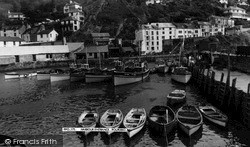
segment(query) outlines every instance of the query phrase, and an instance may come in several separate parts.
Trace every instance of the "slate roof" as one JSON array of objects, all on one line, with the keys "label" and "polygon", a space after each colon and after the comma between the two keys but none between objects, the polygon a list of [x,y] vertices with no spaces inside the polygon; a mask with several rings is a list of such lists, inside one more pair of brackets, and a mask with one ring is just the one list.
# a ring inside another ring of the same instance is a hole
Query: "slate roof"
[{"label": "slate roof", "polygon": [[24,40],[18,37],[6,37],[0,36],[0,41],[24,41]]},{"label": "slate roof", "polygon": [[108,45],[104,45],[106,46],[91,46],[85,47],[82,49],[77,51],[76,54],[79,53],[80,54],[88,52],[89,53],[93,53],[104,52],[108,52]]}]

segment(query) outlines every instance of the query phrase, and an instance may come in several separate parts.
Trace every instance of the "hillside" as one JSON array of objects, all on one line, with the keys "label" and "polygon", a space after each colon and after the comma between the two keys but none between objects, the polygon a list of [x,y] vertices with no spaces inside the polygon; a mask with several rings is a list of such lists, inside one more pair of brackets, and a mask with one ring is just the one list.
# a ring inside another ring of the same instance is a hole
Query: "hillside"
[{"label": "hillside", "polygon": [[[134,40],[134,32],[140,25],[144,23],[159,22],[185,22],[187,17],[189,21],[190,20],[199,20],[206,21],[210,15],[214,15],[223,16],[223,6],[216,0],[176,0],[172,1],[166,0],[164,1],[165,5],[160,5],[158,4],[146,6],[145,0],[74,0],[80,3],[83,7],[86,17],[85,23],[82,27],[78,32],[72,34],[72,36],[68,38],[72,41],[83,41],[87,39],[88,35],[85,34],[88,32],[109,32],[111,36],[118,37],[122,38],[126,40]],[[41,22],[47,18],[54,19],[61,19],[65,17],[62,12],[63,10],[63,6],[70,0],[0,0],[0,11],[1,15],[7,14],[7,10],[16,11],[20,11],[24,13],[28,18],[28,22],[32,24],[37,22]],[[52,12],[55,7],[58,12]],[[0,19],[4,20],[4,17],[1,17]]]}]

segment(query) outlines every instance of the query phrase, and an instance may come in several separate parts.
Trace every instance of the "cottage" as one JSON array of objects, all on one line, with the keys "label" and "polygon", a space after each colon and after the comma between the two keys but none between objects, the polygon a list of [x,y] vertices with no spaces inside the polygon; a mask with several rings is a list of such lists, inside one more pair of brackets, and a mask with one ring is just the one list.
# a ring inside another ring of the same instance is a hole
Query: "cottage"
[{"label": "cottage", "polygon": [[227,8],[224,13],[229,14],[230,14],[230,18],[233,19],[241,19],[250,21],[250,16],[247,14],[245,9],[234,6],[231,6]]},{"label": "cottage", "polygon": [[8,19],[13,20],[24,20],[25,18],[24,14],[19,12],[10,12],[8,9]]},{"label": "cottage", "polygon": [[110,34],[108,33],[91,33],[91,35],[93,39],[93,44],[98,45],[106,45],[110,44]]},{"label": "cottage", "polygon": [[35,42],[39,41],[37,39],[37,34],[40,32],[45,30],[45,29],[44,25],[38,25],[40,26],[35,26],[31,28],[29,28],[22,34],[22,38],[27,42]]},{"label": "cottage", "polygon": [[108,58],[108,45],[104,45],[106,46],[90,46],[86,47],[86,46],[83,48],[79,50],[78,50],[75,52],[77,60],[78,59],[86,59],[86,53],[89,60],[90,59],[98,59],[99,57],[104,58]]},{"label": "cottage", "polygon": [[23,43],[24,43],[24,40],[18,37],[0,37],[0,47],[9,47],[18,46]]},{"label": "cottage", "polygon": [[0,36],[9,37],[20,37],[21,39],[21,34],[24,33],[27,27],[24,25],[14,25],[10,26],[3,26],[1,30],[0,31]]},{"label": "cottage", "polygon": [[40,42],[49,42],[56,41],[58,34],[54,29],[52,30],[46,30],[42,31],[37,34],[37,41]]}]

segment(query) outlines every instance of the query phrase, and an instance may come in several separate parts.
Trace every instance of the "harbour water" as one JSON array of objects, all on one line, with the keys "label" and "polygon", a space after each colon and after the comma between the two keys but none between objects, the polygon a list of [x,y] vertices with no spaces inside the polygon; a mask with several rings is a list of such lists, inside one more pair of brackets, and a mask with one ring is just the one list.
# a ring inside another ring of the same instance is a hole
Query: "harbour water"
[{"label": "harbour water", "polygon": [[[52,83],[48,80],[43,81],[39,81],[34,77],[4,81],[4,73],[0,73],[0,135],[53,135],[63,135],[64,147],[101,146],[117,146],[121,147],[140,146],[148,146],[152,147],[165,146],[181,147],[186,146],[219,147],[229,146],[233,144],[239,144],[242,146],[250,146],[250,130],[243,126],[237,121],[230,119],[228,127],[224,129],[216,126],[206,121],[201,129],[191,137],[188,137],[182,132],[177,129],[166,137],[159,137],[152,131],[148,129],[146,125],[142,131],[130,140],[125,133],[113,133],[110,137],[103,133],[92,133],[85,137],[73,132],[62,132],[62,127],[75,127],[76,118],[82,113],[83,108],[87,106],[97,108],[101,115],[109,108],[117,108],[121,109],[124,115],[133,107],[144,107],[148,113],[150,109],[155,105],[166,105],[166,98],[167,94],[176,89],[184,89],[187,93],[187,104],[196,104],[202,102],[206,102],[205,98],[201,96],[196,85],[191,84],[186,86],[171,81],[170,75],[153,74],[146,80],[142,83],[138,83],[130,85],[115,87],[108,83],[98,84],[86,84],[82,82],[71,82],[67,81]],[[249,80],[250,76],[246,76],[245,81]]]}]

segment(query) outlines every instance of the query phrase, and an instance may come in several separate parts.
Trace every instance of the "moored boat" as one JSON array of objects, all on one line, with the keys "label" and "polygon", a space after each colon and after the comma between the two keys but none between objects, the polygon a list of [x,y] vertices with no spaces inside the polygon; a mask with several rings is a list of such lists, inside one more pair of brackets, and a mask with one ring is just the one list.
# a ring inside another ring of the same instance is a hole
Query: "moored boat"
[{"label": "moored boat", "polygon": [[93,69],[92,69],[89,71],[85,73],[85,82],[88,83],[102,82],[107,81],[112,79],[112,75],[111,72],[109,72],[106,70],[95,68]]},{"label": "moored boat", "polygon": [[116,109],[108,109],[102,116],[100,120],[100,125],[108,129],[107,134],[110,135],[115,131],[113,130],[112,129],[120,128],[119,127],[121,124],[123,120],[123,115],[121,111],[122,110]]},{"label": "moored boat", "polygon": [[213,122],[213,123],[223,127],[226,127],[228,121],[228,117],[223,113],[213,106],[199,106],[199,109],[202,114],[203,114],[204,118],[205,118],[211,122]]},{"label": "moored boat", "polygon": [[142,81],[148,77],[149,75],[150,70],[146,67],[145,63],[140,63],[142,64],[135,63],[133,67],[126,67],[124,71],[115,71],[114,74],[114,85],[116,86],[129,84],[138,82]]},{"label": "moored boat", "polygon": [[178,109],[176,116],[178,122],[181,129],[184,132],[189,136],[190,136],[196,132],[201,127],[202,127],[203,122],[203,118],[202,115],[196,107],[191,105],[185,105]]},{"label": "moored boat", "polygon": [[[87,128],[95,128],[97,124],[99,117],[99,115],[96,109],[87,108],[85,109],[84,109],[83,113],[80,115],[77,121],[77,123],[80,127]],[[85,131],[84,134],[86,135],[90,133],[92,131]]]},{"label": "moored boat", "polygon": [[53,82],[59,81],[70,80],[70,73],[66,71],[59,69],[57,69],[56,72],[50,73],[50,81]]},{"label": "moored boat", "polygon": [[191,77],[191,71],[190,73],[187,69],[187,67],[185,67],[179,66],[181,67],[176,67],[174,68],[172,73],[171,75],[171,79],[177,82],[186,84],[187,83],[190,81]]},{"label": "moored boat", "polygon": [[85,72],[83,70],[79,69],[72,69],[70,72],[70,80],[71,82],[80,81],[84,81],[85,79]]},{"label": "moored boat", "polygon": [[124,119],[123,124],[126,129],[127,129],[127,133],[130,138],[134,136],[136,134],[144,127],[146,120],[146,112],[144,108],[132,108],[127,114]]},{"label": "moored boat", "polygon": [[5,73],[5,79],[15,79],[20,78],[20,77],[19,73],[15,72],[7,72],[9,73]]},{"label": "moored boat", "polygon": [[176,124],[176,120],[174,111],[169,107],[167,106],[154,106],[150,111],[148,116],[149,120],[149,127],[153,129],[152,130],[156,131],[163,135],[165,135],[172,131]]},{"label": "moored boat", "polygon": [[161,73],[167,73],[169,69],[169,66],[167,66],[164,60],[158,60],[157,62],[156,60],[156,65],[155,66],[156,72]]},{"label": "moored boat", "polygon": [[167,103],[171,104],[172,105],[179,103],[185,102],[186,98],[186,92],[183,90],[176,90],[172,91],[172,92],[168,94],[167,99]]},{"label": "moored boat", "polygon": [[50,71],[44,71],[46,70],[42,71],[37,71],[37,80],[49,80],[50,78]]}]

